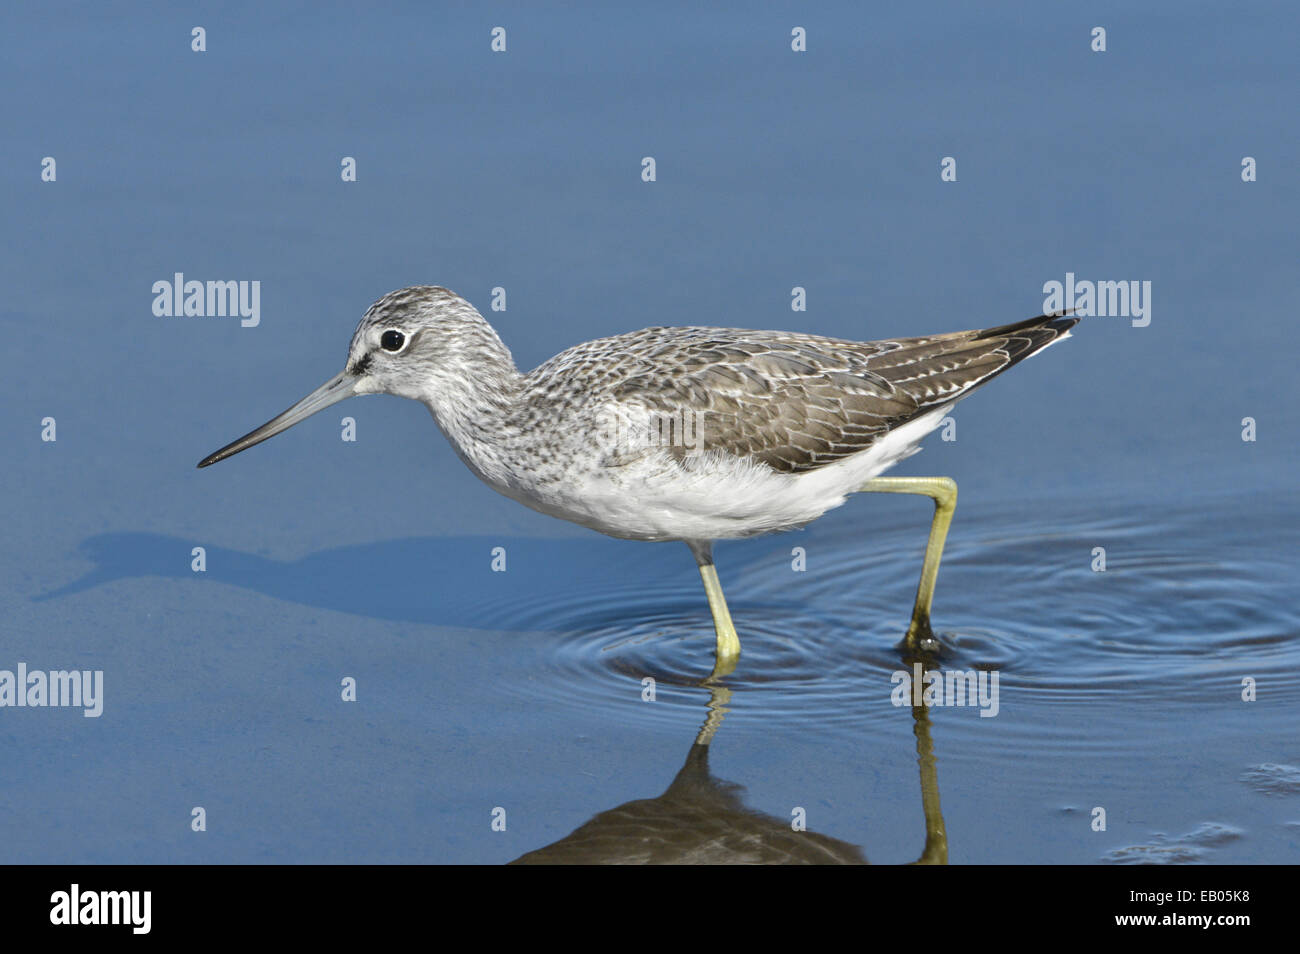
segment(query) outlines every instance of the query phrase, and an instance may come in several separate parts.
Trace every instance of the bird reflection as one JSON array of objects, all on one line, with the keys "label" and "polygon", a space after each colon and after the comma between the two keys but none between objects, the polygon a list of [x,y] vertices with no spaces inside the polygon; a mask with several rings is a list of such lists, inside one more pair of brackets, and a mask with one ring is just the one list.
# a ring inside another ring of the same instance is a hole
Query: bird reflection
[{"label": "bird reflection", "polygon": [[[702,685],[710,690],[707,716],[677,775],[664,793],[654,798],[634,800],[601,813],[559,841],[521,856],[510,864],[869,864],[860,847],[822,834],[793,830],[790,821],[746,807],[742,798],[743,786],[715,777],[708,768],[709,746],[724,720],[733,691],[719,682],[729,672],[716,670]],[[939,801],[936,764],[930,730],[930,714],[924,705],[912,707],[927,838],[916,864],[947,864],[947,841]]]}]

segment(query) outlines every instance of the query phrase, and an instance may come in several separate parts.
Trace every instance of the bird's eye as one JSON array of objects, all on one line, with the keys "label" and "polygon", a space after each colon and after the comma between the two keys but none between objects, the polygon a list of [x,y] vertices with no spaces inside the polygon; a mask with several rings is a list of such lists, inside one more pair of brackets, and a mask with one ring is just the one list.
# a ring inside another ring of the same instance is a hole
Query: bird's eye
[{"label": "bird's eye", "polygon": [[382,348],[391,353],[396,353],[401,351],[404,347],[406,343],[406,337],[402,332],[392,329],[383,332],[380,342]]}]

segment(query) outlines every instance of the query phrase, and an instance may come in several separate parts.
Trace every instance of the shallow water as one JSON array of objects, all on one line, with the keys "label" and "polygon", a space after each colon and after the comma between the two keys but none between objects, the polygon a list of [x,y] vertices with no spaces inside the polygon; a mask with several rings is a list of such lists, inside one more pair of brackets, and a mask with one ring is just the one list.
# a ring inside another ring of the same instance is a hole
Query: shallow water
[{"label": "shallow water", "polygon": [[[99,860],[127,853],[135,860],[697,860],[893,862],[928,860],[1110,862],[1295,861],[1300,822],[1296,712],[1300,711],[1300,587],[1291,568],[1297,495],[1205,498],[1176,507],[1136,509],[1106,500],[1033,501],[1037,532],[1016,532],[1027,507],[960,501],[934,602],[939,669],[998,673],[998,709],[894,705],[892,674],[911,667],[900,651],[928,521],[927,506],[866,494],[802,532],[719,546],[717,556],[744,648],[736,670],[713,681],[710,619],[686,548],[585,538],[496,540],[510,555],[505,575],[465,569],[465,552],[489,552],[487,540],[430,538],[331,550],[290,562],[215,552],[205,584],[179,583],[194,598],[212,582],[243,594],[223,616],[195,607],[209,649],[176,643],[175,617],[135,644],[104,651],[111,703],[91,746],[67,712],[7,710],[30,744],[7,752],[16,773],[4,796],[11,859]],[[96,805],[175,798],[216,787],[238,830],[199,846],[178,836],[124,847],[119,835],[130,823],[55,829],[33,805],[88,769]],[[80,577],[28,604],[39,619],[96,595],[152,589],[182,541],[141,535],[90,540]],[[148,663],[170,674],[178,693],[130,684],[126,660],[158,650],[181,658]],[[361,715],[348,718],[329,687],[343,670],[359,678]],[[340,586],[378,565],[395,568],[369,593]],[[275,604],[306,607],[284,631],[264,622]],[[432,590],[402,576],[413,559],[439,583]],[[143,789],[103,790],[125,768]],[[801,808],[811,839],[790,841],[791,823]],[[361,830],[367,840],[330,844],[323,834]],[[489,814],[504,807],[507,831],[492,832]],[[1242,702],[1243,678],[1256,680],[1258,701]],[[1107,548],[1105,572],[1092,570],[1095,546]],[[792,547],[803,548],[806,570],[792,570]],[[160,781],[183,765],[188,784]],[[1105,809],[1105,831],[1093,831],[1096,808]]]},{"label": "shallow water", "polygon": [[[1092,53],[1088,28],[1068,9],[819,5],[806,54],[791,51],[789,13],[668,3],[590,11],[506,2],[494,6],[512,40],[498,56],[477,8],[291,9],[225,3],[199,55],[174,17],[111,2],[93,19],[51,3],[0,8],[7,181],[1,317],[8,352],[0,387],[0,667],[104,672],[103,715],[54,708],[0,708],[0,862],[505,862],[541,858],[1129,863],[1300,861],[1300,641],[1295,450],[1300,418],[1289,302],[1297,296],[1294,9],[1235,15],[1170,2],[1108,12],[1112,52]],[[708,685],[714,636],[696,568],[682,545],[615,542],[530,512],[482,487],[443,443],[424,408],[389,397],[353,401],[201,473],[194,463],[338,373],[357,319],[380,294],[414,283],[445,283],[482,309],[525,369],[580,341],[666,323],[776,328],[861,340],[993,326],[1040,313],[1045,282],[1066,277],[1152,283],[1150,324],[1089,316],[1063,341],[957,406],[955,441],[934,436],[894,473],[952,475],[962,488],[933,607],[943,671],[998,675],[998,707],[915,708],[890,699],[929,520],[927,501],[867,494],[798,533],[717,546],[719,568],[745,648],[737,669]],[[174,277],[261,282],[260,322],[154,316],[151,286]],[[40,158],[58,158],[58,181],[40,181]],[[341,157],[357,159],[358,181],[340,181]],[[1258,181],[1242,182],[1240,160],[1258,159]],[[945,156],[958,159],[958,181],[939,180]],[[641,180],[644,156],[658,158],[657,181]]]},{"label": "shallow water", "polygon": [[[944,801],[953,854],[970,861],[1026,860],[1034,854],[1005,846],[1018,832],[970,820],[1003,814],[1034,819],[1065,861],[1295,860],[1300,806],[1295,749],[1300,707],[1300,589],[1292,565],[1296,495],[1256,508],[1228,497],[1211,498],[1135,514],[1100,502],[1034,503],[1047,533],[1013,533],[1023,508],[987,508],[958,520],[945,558],[935,615],[940,669],[997,671],[1001,703],[994,718],[977,718],[978,708],[933,710],[929,729],[937,754],[939,790],[983,793]],[[916,758],[900,731],[913,721],[913,709],[890,704],[891,675],[905,666],[896,645],[904,626],[925,528],[856,503],[801,534],[718,549],[745,651],[737,670],[719,681],[729,696],[712,746],[725,751],[730,737],[781,730],[847,760],[873,757],[899,765]],[[717,701],[714,686],[700,684],[710,667],[711,638],[696,601],[682,601],[671,582],[608,587],[597,599],[579,589],[492,610],[551,632],[550,666],[510,685],[533,705],[585,709],[592,720],[688,724]],[[627,706],[647,675],[659,685],[655,705]],[[791,570],[790,546],[805,548],[809,570]],[[854,521],[885,518],[866,544]],[[1091,831],[1092,809],[1107,808],[1106,832]],[[1244,677],[1258,684],[1258,702],[1242,702]],[[1105,571],[1093,570],[1095,546],[1107,548]]]}]

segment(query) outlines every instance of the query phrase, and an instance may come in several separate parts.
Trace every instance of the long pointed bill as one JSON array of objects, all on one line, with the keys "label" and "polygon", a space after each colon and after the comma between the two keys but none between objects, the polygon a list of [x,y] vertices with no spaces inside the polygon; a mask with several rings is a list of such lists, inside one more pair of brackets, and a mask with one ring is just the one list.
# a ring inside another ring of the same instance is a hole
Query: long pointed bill
[{"label": "long pointed bill", "polygon": [[359,378],[345,370],[279,415],[258,428],[203,459],[197,466],[203,468],[229,457],[270,438],[318,412],[353,395]]}]

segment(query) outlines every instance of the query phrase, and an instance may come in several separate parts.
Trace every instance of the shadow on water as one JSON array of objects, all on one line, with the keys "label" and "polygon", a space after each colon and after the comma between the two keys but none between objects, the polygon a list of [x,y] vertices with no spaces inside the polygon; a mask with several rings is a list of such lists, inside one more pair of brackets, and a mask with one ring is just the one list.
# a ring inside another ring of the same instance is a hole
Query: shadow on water
[{"label": "shadow on water", "polygon": [[[995,671],[1024,704],[1089,707],[1119,698],[1157,707],[1175,700],[1201,706],[1227,694],[1246,675],[1268,682],[1271,700],[1300,701],[1300,593],[1292,567],[1299,496],[1280,497],[1266,514],[1248,510],[1208,524],[1203,514],[1228,509],[1217,499],[1135,516],[1091,503],[1051,509],[1050,531],[1024,526],[1019,512],[979,509],[954,525],[940,576],[934,615],[949,666]],[[79,549],[92,566],[81,578],[33,599],[52,601],[119,581],[166,577],[196,587],[220,583],[287,602],[369,618],[476,631],[548,633],[547,661],[570,680],[529,680],[520,691],[570,695],[571,685],[607,685],[610,670],[637,680],[646,673],[684,687],[698,679],[697,655],[712,648],[712,623],[693,562],[680,544],[649,546],[590,534],[574,538],[422,537],[330,548],[289,561],[207,545],[205,573],[190,571],[192,540],[147,533],[111,533],[90,537]],[[859,520],[822,521],[800,534],[741,542],[720,551],[720,571],[745,648],[746,688],[763,685],[767,717],[805,719],[821,708],[809,694],[861,694],[864,674],[889,674],[910,608],[926,534],[911,521],[875,526],[866,541]],[[794,543],[807,554],[807,572],[793,571],[789,553]],[[504,548],[508,572],[491,571],[496,548]],[[1095,554],[1105,550],[1106,567],[1098,572]]]},{"label": "shadow on water", "polygon": [[[999,674],[1002,717],[953,711],[943,727],[952,764],[969,756],[1010,784],[1032,787],[1040,782],[1026,766],[1049,763],[1068,776],[1074,763],[1127,766],[1122,785],[1147,793],[1186,835],[1129,834],[1102,861],[1147,863],[1207,857],[1245,842],[1247,816],[1234,790],[1214,803],[1216,827],[1206,828],[1186,796],[1169,795],[1184,778],[1175,762],[1153,776],[1151,753],[1245,753],[1230,769],[1257,799],[1289,800],[1300,790],[1293,744],[1296,705],[1300,703],[1300,585],[1293,567],[1300,498],[1290,494],[1257,511],[1211,499],[1140,512],[1090,503],[1056,507],[1029,523],[1019,511],[967,508],[953,528],[939,581],[934,618],[944,670]],[[334,548],[281,561],[208,544],[205,574],[190,570],[192,540],[140,532],[90,537],[80,549],[91,565],[81,578],[33,599],[52,602],[120,581],[163,578],[198,587],[225,583],[233,606],[245,591],[300,605],[375,619],[505,634],[546,633],[546,639],[515,641],[514,666],[492,688],[524,711],[558,711],[595,723],[679,728],[699,718],[701,676],[712,668],[714,639],[704,593],[684,546],[653,547],[602,538],[424,537]],[[673,782],[661,795],[602,812],[567,838],[518,860],[536,860],[689,860],[776,860],[865,861],[863,850],[823,836],[790,832],[789,822],[745,807],[741,787],[709,773],[709,744],[729,706],[733,733],[792,726],[856,738],[892,712],[890,693],[924,544],[924,531],[908,520],[889,526],[837,518],[796,534],[724,546],[718,562],[744,648],[740,669],[711,689],[710,716]],[[938,860],[944,849],[927,709],[913,709],[929,847],[921,860]],[[490,571],[493,548],[507,549],[508,573]],[[658,686],[655,706],[639,700],[647,677]],[[806,573],[792,569],[791,548],[806,551]],[[1259,686],[1259,704],[1242,700],[1245,682]]]},{"label": "shadow on water", "polygon": [[[563,839],[523,855],[510,864],[869,864],[862,848],[820,833],[795,830],[790,821],[746,807],[743,801],[743,786],[713,776],[708,763],[710,743],[722,724],[732,700],[732,689],[709,680],[701,684],[710,691],[707,718],[689,749],[684,764],[665,792],[657,797],[630,801],[598,814]],[[915,864],[947,864],[948,856],[947,837],[941,810],[930,714],[925,706],[912,706],[920,778],[920,790],[925,829],[924,843]]]},{"label": "shadow on water", "polygon": [[[96,535],[80,544],[80,555],[95,565],[79,579],[33,598],[37,601],[55,600],[119,581],[154,577],[184,581],[196,585],[218,582],[293,603],[372,618],[470,629],[514,628],[510,615],[492,611],[501,596],[514,606],[525,607],[542,598],[617,603],[634,593],[633,605],[640,604],[650,592],[659,608],[676,606],[707,619],[707,605],[690,555],[680,544],[646,547],[593,535],[581,538],[419,537],[340,547],[315,552],[296,560],[280,560],[205,544],[205,572],[192,572],[190,562],[195,541],[155,534],[121,532]],[[504,546],[509,573],[492,573],[493,550]],[[605,595],[593,598],[586,590],[599,590]]]}]

